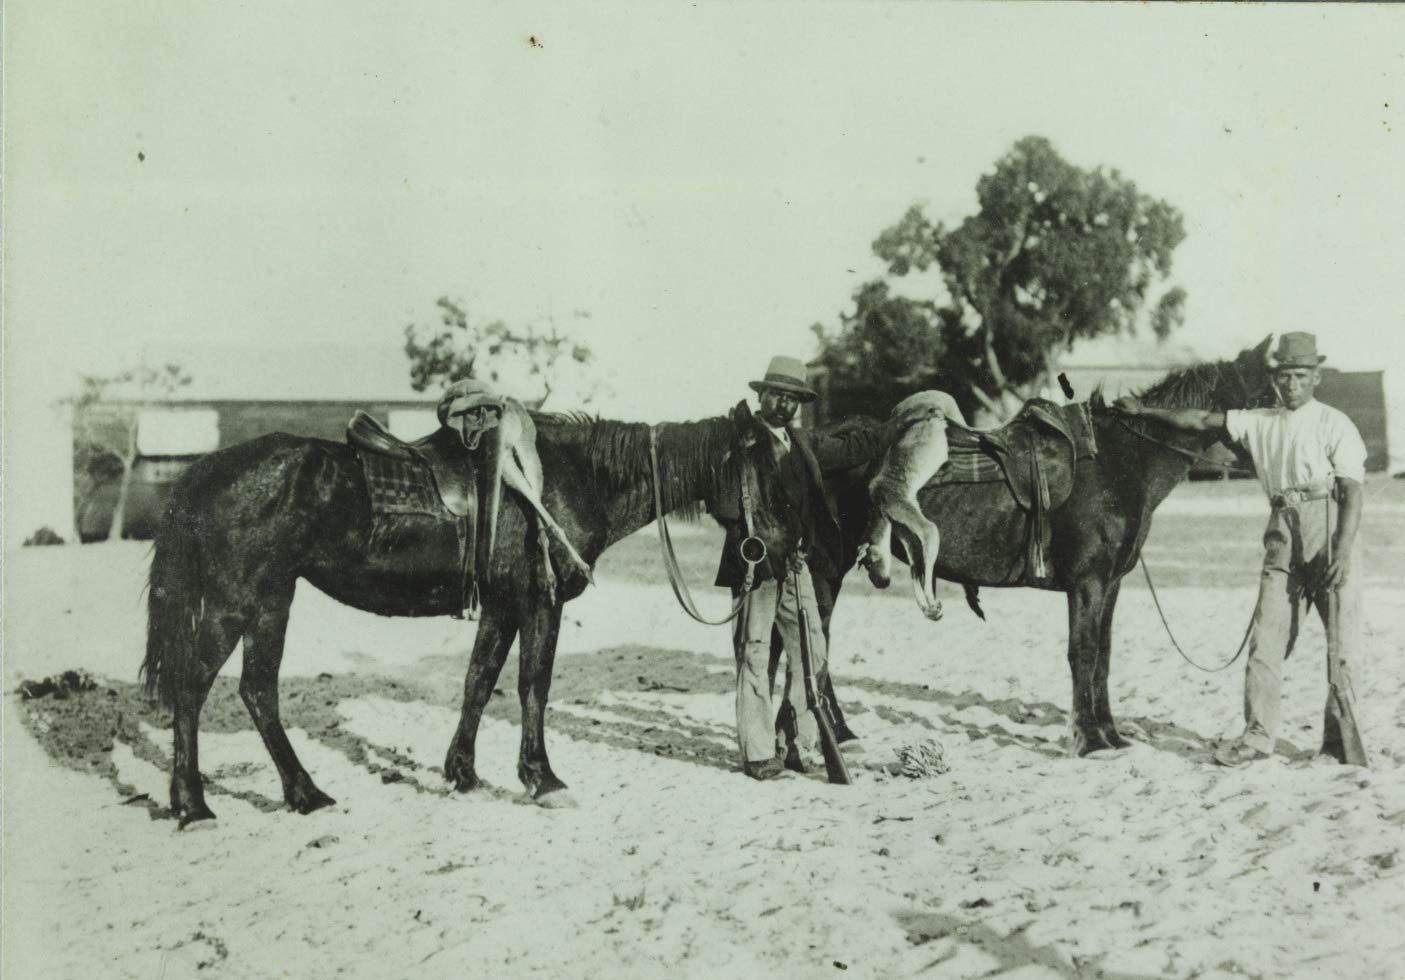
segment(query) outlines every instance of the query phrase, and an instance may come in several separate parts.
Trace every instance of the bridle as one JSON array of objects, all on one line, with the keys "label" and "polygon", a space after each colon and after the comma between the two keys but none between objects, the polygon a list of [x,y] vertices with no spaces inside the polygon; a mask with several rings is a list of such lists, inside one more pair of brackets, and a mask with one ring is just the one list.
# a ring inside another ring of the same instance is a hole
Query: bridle
[{"label": "bridle", "polygon": [[744,536],[738,547],[739,553],[746,566],[743,584],[730,613],[721,620],[708,620],[698,611],[684,578],[674,550],[662,501],[662,481],[657,449],[659,426],[650,426],[650,461],[655,513],[662,555],[672,589],[681,607],[691,618],[704,625],[724,625],[734,620],[746,606],[754,579],[756,566],[767,559],[766,544],[755,533],[754,506],[759,495],[755,465],[748,454],[741,453],[740,499]]}]

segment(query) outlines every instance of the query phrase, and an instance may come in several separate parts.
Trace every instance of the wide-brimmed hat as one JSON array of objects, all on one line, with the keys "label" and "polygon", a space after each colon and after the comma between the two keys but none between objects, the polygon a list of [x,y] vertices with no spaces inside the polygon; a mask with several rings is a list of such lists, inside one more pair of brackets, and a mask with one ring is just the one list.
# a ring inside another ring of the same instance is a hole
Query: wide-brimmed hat
[{"label": "wide-brimmed hat", "polygon": [[759,392],[769,388],[787,392],[796,395],[803,401],[810,401],[818,397],[817,393],[807,385],[805,365],[799,359],[782,355],[772,357],[763,380],[748,382],[751,388]]},{"label": "wide-brimmed hat", "polygon": [[1326,360],[1325,355],[1318,355],[1315,335],[1307,332],[1289,332],[1281,335],[1276,350],[1269,356],[1269,364],[1272,369],[1297,368],[1316,368]]}]

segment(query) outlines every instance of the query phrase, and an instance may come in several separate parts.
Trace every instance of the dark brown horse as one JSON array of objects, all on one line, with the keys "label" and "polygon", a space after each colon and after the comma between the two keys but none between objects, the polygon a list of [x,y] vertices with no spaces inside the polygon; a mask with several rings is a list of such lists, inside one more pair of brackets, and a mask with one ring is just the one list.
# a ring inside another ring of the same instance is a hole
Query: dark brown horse
[{"label": "dark brown horse", "polygon": [[[241,638],[243,642],[242,698],[278,770],[288,807],[304,814],[334,802],[314,784],[295,754],[279,718],[278,677],[295,584],[300,577],[345,605],[386,616],[445,616],[462,606],[457,539],[451,525],[413,516],[374,531],[369,496],[361,466],[348,445],[278,433],[221,450],[197,461],[175,485],[157,535],[150,575],[147,652],[142,668],[148,692],[174,710],[171,810],[184,822],[214,817],[204,799],[197,749],[199,714],[215,677]],[[565,787],[549,764],[544,737],[544,720],[563,603],[582,593],[586,579],[554,550],[554,563],[563,576],[553,595],[547,587],[532,517],[517,496],[503,499],[496,552],[481,588],[482,615],[467,672],[461,720],[445,762],[445,774],[461,791],[475,787],[475,740],[479,722],[514,639],[520,636],[522,729],[517,773],[528,791],[538,798]],[[568,416],[535,416],[545,481],[543,500],[591,566],[606,548],[654,519],[649,426]],[[657,428],[664,511],[701,506],[711,512],[722,495],[740,493],[738,438],[746,420],[723,417]]]},{"label": "dark brown horse", "polygon": [[[1122,577],[1134,568],[1150,529],[1154,510],[1187,474],[1193,461],[1217,440],[1216,434],[1192,434],[1116,414],[1095,392],[1093,402],[1098,455],[1078,461],[1072,493],[1066,503],[1050,514],[1049,575],[1036,579],[1030,576],[1025,559],[1029,522],[1002,483],[930,484],[918,495],[924,513],[941,527],[941,548],[935,569],[939,578],[966,585],[969,599],[975,604],[975,586],[1026,587],[1066,592],[1068,604],[1068,656],[1073,684],[1072,755],[1129,745],[1116,728],[1108,693],[1113,616]],[[1270,404],[1272,392],[1265,360],[1269,338],[1231,361],[1203,364],[1172,373],[1141,395],[1144,404],[1221,411]],[[840,565],[840,577],[857,562],[857,545],[865,540],[870,516],[866,469],[826,475],[843,524],[846,552]],[[828,593],[837,599],[839,580],[829,583]],[[822,609],[827,626],[832,610]]]}]

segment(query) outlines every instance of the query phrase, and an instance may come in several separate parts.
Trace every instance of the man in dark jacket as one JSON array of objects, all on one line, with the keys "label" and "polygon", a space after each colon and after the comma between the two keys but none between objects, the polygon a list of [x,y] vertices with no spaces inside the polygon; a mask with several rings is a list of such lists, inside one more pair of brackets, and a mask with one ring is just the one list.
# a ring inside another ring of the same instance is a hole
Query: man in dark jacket
[{"label": "man in dark jacket", "polygon": [[827,579],[836,575],[843,539],[834,503],[825,490],[822,471],[856,466],[880,456],[906,426],[927,415],[906,416],[837,437],[808,433],[792,426],[799,405],[817,397],[807,384],[804,364],[796,358],[773,357],[763,380],[749,383],[757,393],[756,442],[751,451],[759,489],[751,528],[745,528],[741,511],[717,513],[728,532],[715,584],[740,594],[746,584],[746,566],[739,548],[748,532],[766,540],[768,557],[755,567],[745,608],[735,621],[734,646],[738,668],[737,697],[738,737],[745,774],[764,781],[784,774],[773,715],[768,665],[773,625],[780,633],[787,661],[784,697],[788,706],[785,739],[793,740],[788,765],[804,772],[818,759],[818,726],[806,707],[800,658],[800,609],[806,610],[813,669],[818,686],[827,669],[827,648],[811,575]]}]

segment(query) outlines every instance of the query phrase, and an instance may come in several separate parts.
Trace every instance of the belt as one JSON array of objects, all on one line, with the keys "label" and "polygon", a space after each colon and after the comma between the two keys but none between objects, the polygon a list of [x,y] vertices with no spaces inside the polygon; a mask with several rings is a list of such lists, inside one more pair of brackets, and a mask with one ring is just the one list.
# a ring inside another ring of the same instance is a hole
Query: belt
[{"label": "belt", "polygon": [[1324,500],[1334,496],[1334,486],[1324,484],[1322,485],[1287,488],[1271,496],[1271,505],[1276,509],[1288,507],[1295,507],[1299,504],[1314,501]]}]

